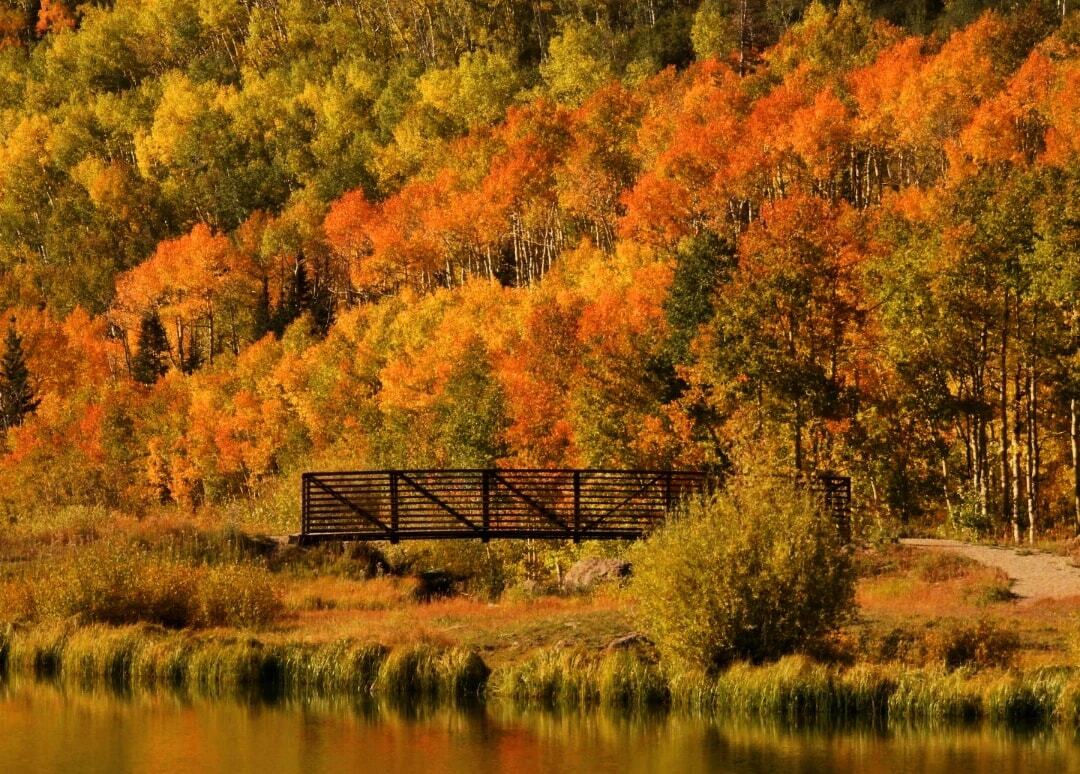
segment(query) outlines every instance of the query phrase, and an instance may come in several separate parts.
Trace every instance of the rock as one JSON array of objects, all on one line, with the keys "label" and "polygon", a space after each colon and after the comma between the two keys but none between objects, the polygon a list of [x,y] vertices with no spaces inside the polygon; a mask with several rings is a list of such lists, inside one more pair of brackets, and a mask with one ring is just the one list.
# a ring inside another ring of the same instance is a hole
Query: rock
[{"label": "rock", "polygon": [[627,650],[637,648],[651,647],[651,643],[643,634],[637,633],[633,633],[616,638],[609,643],[604,649],[608,651]]},{"label": "rock", "polygon": [[563,580],[563,585],[566,590],[573,591],[587,591],[604,582],[620,581],[630,575],[631,569],[630,562],[620,559],[597,557],[589,557],[576,562],[566,573]]},{"label": "rock", "polygon": [[540,596],[544,590],[542,586],[537,580],[527,579],[520,582],[515,589],[518,594],[526,598],[534,598]]},{"label": "rock", "polygon": [[457,579],[449,573],[437,570],[422,572],[417,575],[418,583],[412,593],[413,598],[417,601],[426,603],[436,599],[453,596],[457,591]]},{"label": "rock", "polygon": [[391,574],[393,569],[385,554],[370,543],[364,542],[353,542],[345,547],[344,555],[363,578],[369,579]]}]

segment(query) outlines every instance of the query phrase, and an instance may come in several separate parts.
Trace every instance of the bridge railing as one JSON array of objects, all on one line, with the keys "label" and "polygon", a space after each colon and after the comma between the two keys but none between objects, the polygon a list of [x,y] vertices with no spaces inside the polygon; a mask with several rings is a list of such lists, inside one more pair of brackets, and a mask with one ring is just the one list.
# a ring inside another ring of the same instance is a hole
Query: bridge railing
[{"label": "bridge railing", "polygon": [[[630,539],[640,537],[661,523],[685,496],[701,491],[709,481],[702,471],[567,469],[433,469],[323,472],[304,473],[302,481],[302,541],[311,542],[326,540],[365,540],[464,539],[529,538],[538,539]],[[843,534],[847,534],[850,481],[838,476],[814,476],[810,487],[822,495]]]},{"label": "bridge railing", "polygon": [[454,470],[399,470],[308,473],[303,476],[303,535],[308,538],[399,541],[408,539],[491,538],[613,539],[637,537],[665,518],[680,498],[704,488],[706,475],[696,471],[524,469],[458,469]]}]

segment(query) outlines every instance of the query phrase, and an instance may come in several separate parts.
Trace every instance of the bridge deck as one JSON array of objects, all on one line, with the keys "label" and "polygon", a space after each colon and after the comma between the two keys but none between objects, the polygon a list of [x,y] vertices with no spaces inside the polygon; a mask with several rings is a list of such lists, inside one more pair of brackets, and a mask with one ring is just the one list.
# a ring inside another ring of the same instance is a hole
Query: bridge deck
[{"label": "bridge deck", "polygon": [[[516,538],[585,540],[638,538],[662,522],[681,499],[706,487],[707,475],[699,471],[567,469],[441,469],[437,470],[393,470],[304,473],[302,484],[302,543],[335,540],[358,541],[436,539],[477,539]],[[820,492],[843,532],[847,532],[850,483],[845,477],[815,476],[810,487]]]}]

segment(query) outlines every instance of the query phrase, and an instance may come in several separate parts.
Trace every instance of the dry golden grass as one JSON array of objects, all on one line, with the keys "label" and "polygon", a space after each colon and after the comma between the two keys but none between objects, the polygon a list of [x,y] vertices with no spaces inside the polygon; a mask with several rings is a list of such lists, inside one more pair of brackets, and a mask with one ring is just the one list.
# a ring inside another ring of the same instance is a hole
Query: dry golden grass
[{"label": "dry golden grass", "polygon": [[885,632],[903,630],[918,631],[946,622],[967,622],[988,621],[1019,636],[1021,646],[1016,665],[1022,668],[1080,664],[1080,649],[1072,645],[1080,642],[1080,598],[1048,600],[1024,604],[1005,598],[1001,592],[1007,587],[1007,579],[999,570],[953,556],[923,552],[893,545],[862,556],[863,574],[855,592],[860,618],[852,627],[852,635],[871,639]]},{"label": "dry golden grass", "polygon": [[[323,643],[345,638],[393,646],[421,643],[475,648],[492,667],[522,661],[536,650],[568,644],[598,651],[636,629],[628,597],[613,587],[588,596],[532,596],[509,593],[493,604],[478,596],[457,596],[424,603],[415,599],[416,578],[385,576],[361,581],[342,571],[348,557],[305,552],[306,560],[268,561],[282,595],[284,616],[263,633],[270,641]],[[1061,664],[1080,664],[1080,598],[1025,604],[1001,600],[1008,583],[999,571],[957,557],[892,546],[860,553],[856,621],[847,627],[842,639],[854,660],[864,659],[863,644],[906,630],[920,636],[933,627],[986,621],[1019,635],[1022,645],[1015,662],[1022,668]],[[101,541],[140,545],[196,567],[266,562],[257,546],[237,545],[237,534],[199,518],[170,512],[141,519],[87,509],[58,515],[54,525],[20,525],[0,540],[0,622],[30,620],[36,616],[26,583],[41,576],[43,568],[63,566]]]},{"label": "dry golden grass", "polygon": [[320,643],[345,637],[393,646],[417,641],[476,648],[492,666],[517,658],[533,649],[567,643],[600,649],[615,639],[633,631],[625,601],[619,593],[599,593],[590,597],[540,597],[534,600],[509,599],[493,603],[469,597],[453,597],[420,604],[411,597],[412,579],[383,578],[361,581],[322,578],[292,584],[286,594],[286,606],[290,613],[278,636]]},{"label": "dry golden grass", "polygon": [[374,611],[394,609],[407,604],[416,585],[415,579],[387,577],[364,580],[357,580],[332,576],[296,579],[289,583],[284,599],[287,609],[300,613],[315,612],[331,610],[340,611]]}]

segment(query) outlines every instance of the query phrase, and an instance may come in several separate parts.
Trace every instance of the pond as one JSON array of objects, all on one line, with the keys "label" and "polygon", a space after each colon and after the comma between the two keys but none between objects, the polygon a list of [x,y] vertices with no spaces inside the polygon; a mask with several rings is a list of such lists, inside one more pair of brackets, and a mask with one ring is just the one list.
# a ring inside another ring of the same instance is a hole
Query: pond
[{"label": "pond", "polygon": [[353,707],[322,703],[274,703],[188,698],[168,693],[138,693],[126,696],[12,678],[0,686],[0,772],[258,772],[377,772],[384,773],[499,772],[724,772],[774,774],[782,772],[991,772],[995,774],[1080,771],[1080,747],[1074,738],[1053,730],[1018,732],[986,727],[936,730],[850,731],[809,731],[671,715],[644,718],[598,713],[564,715],[521,711],[499,705],[471,710],[442,708],[413,712],[373,707]]}]

